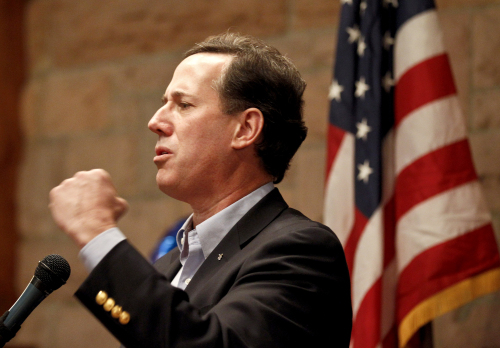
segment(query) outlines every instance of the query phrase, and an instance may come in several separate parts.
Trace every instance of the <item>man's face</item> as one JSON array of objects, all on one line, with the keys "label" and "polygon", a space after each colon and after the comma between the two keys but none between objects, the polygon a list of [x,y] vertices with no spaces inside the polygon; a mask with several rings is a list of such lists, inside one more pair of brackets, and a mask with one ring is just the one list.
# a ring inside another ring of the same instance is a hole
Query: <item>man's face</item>
[{"label": "man's face", "polygon": [[221,110],[219,97],[213,86],[213,81],[219,77],[225,64],[229,63],[232,57],[221,54],[200,53],[188,57],[178,65],[164,96],[164,105],[157,111],[148,124],[149,129],[159,136],[156,147],[156,154],[154,161],[158,169],[156,180],[159,187],[163,192],[177,199],[190,203],[188,199],[195,199],[201,195],[211,195],[219,186],[223,185],[224,177],[230,174],[231,141],[235,131],[236,118],[224,114]]}]

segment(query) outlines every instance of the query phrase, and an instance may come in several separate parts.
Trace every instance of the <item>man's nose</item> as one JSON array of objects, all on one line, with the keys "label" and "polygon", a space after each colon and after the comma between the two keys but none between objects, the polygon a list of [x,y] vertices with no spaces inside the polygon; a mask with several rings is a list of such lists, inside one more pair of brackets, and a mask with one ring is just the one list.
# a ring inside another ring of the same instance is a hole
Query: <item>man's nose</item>
[{"label": "man's nose", "polygon": [[171,136],[173,132],[173,126],[168,118],[166,107],[162,107],[156,112],[148,123],[148,128],[153,132],[161,136]]}]

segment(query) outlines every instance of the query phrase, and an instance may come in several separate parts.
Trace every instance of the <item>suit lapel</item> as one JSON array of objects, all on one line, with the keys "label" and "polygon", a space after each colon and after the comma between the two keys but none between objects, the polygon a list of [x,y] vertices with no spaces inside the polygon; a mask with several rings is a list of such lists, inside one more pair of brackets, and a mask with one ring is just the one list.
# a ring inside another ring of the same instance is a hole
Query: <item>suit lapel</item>
[{"label": "suit lapel", "polygon": [[226,263],[237,253],[256,235],[268,225],[284,210],[288,207],[277,188],[275,188],[252,208],[249,212],[248,211],[227,234],[207,258],[200,267],[185,290],[191,296],[198,289],[203,287],[211,277],[215,275],[220,268]]}]

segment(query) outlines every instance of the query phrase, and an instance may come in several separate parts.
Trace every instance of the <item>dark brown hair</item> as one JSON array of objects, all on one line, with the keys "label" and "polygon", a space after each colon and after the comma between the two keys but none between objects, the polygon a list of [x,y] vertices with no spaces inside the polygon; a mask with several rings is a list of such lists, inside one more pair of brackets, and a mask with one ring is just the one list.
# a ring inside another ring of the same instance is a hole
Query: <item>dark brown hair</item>
[{"label": "dark brown hair", "polygon": [[306,85],[299,72],[288,58],[284,56],[275,48],[255,38],[232,33],[225,33],[220,35],[209,37],[186,52],[186,57],[199,53],[214,53],[227,54],[235,57],[224,70],[220,79],[214,85],[219,95],[224,113],[231,115],[240,112],[252,107],[259,109],[264,115],[264,126],[262,134],[262,139],[256,146],[257,155],[262,159],[265,170],[274,177],[274,183],[281,182],[293,156],[307,135],[307,129],[303,120],[303,95]]}]

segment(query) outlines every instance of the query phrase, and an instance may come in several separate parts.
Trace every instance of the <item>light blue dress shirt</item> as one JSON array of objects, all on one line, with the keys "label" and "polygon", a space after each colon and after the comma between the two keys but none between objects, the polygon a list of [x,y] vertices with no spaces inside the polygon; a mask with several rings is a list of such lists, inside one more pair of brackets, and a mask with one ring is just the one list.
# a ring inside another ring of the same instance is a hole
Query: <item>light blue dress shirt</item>
[{"label": "light blue dress shirt", "polygon": [[[269,182],[201,223],[197,225],[195,229],[192,228],[192,214],[186,221],[177,234],[177,243],[181,253],[180,260],[182,267],[173,280],[172,285],[184,289],[203,262],[210,254],[229,231],[252,207],[271,191],[274,187],[273,183]],[[116,227],[108,230],[102,233],[93,239],[81,249],[79,256],[87,270],[91,272],[93,269],[112,248],[126,238],[120,230]]]}]

